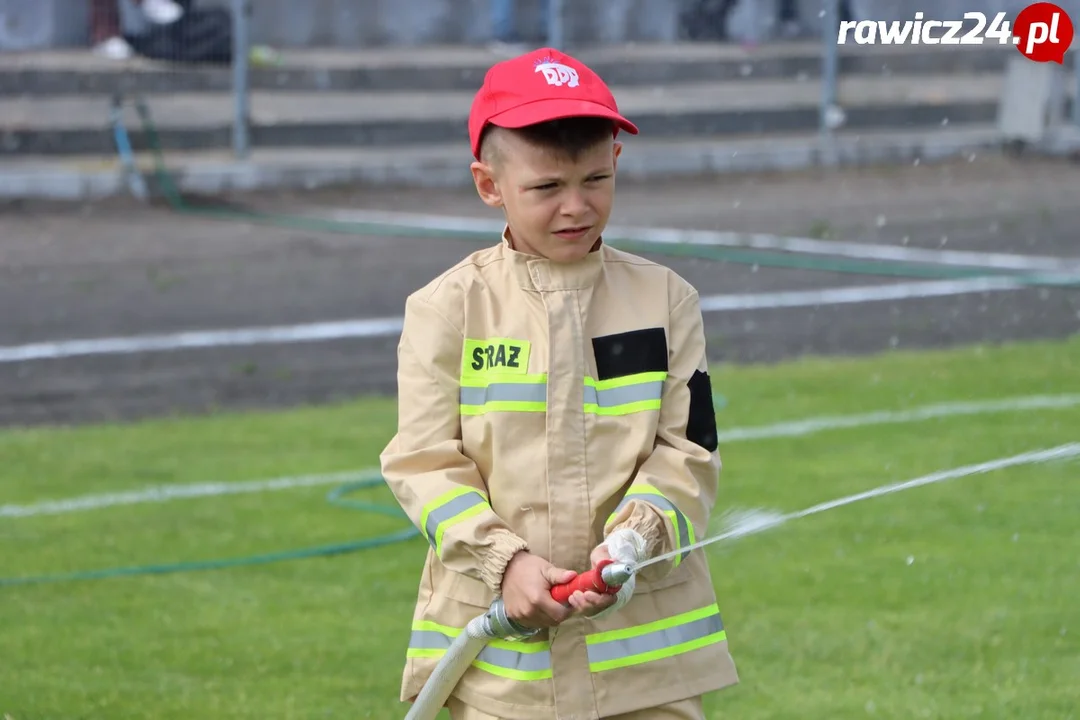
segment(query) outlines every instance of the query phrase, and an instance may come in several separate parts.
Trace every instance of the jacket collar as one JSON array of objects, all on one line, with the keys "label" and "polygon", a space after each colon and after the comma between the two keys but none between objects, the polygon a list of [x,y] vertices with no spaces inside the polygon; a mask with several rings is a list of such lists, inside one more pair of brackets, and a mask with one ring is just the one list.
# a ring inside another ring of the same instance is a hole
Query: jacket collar
[{"label": "jacket collar", "polygon": [[602,238],[597,241],[597,245],[584,259],[571,263],[561,263],[515,250],[510,244],[509,227],[504,228],[500,249],[503,256],[509,263],[516,278],[523,289],[545,291],[582,289],[593,286],[603,270],[606,247]]}]

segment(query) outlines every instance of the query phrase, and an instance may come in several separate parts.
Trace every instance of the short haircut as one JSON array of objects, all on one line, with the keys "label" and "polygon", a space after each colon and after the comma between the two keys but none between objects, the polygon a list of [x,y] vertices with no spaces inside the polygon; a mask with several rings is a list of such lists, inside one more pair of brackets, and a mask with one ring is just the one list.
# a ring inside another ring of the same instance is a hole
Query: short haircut
[{"label": "short haircut", "polygon": [[[563,156],[575,161],[585,152],[591,149],[604,140],[613,138],[615,125],[611,120],[599,117],[569,117],[545,122],[514,129],[499,128],[500,132],[512,133],[523,139],[528,143],[557,155]],[[494,126],[488,125],[482,133],[480,142],[481,158],[486,162],[493,162],[498,155],[490,136]]]}]

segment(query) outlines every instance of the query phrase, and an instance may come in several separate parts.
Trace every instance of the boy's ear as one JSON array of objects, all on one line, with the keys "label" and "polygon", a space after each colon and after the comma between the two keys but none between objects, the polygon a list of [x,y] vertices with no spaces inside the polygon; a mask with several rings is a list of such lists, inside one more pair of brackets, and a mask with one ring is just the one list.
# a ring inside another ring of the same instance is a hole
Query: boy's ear
[{"label": "boy's ear", "polygon": [[613,169],[617,169],[618,159],[621,154],[623,147],[623,143],[618,141],[613,142]]},{"label": "boy's ear", "polygon": [[490,207],[501,207],[503,203],[503,198],[495,180],[494,169],[489,165],[479,161],[474,161],[470,166],[476,189],[481,200]]}]

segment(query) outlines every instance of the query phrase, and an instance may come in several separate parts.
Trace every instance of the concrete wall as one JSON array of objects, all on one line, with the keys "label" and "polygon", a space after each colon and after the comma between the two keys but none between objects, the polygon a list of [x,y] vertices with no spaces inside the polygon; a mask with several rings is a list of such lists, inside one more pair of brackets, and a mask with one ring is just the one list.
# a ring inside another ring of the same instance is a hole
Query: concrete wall
[{"label": "concrete wall", "polygon": [[[253,40],[283,47],[343,47],[485,42],[491,35],[490,0],[253,0]],[[563,0],[565,33],[569,43],[580,45],[598,42],[673,41],[680,37],[680,9],[693,0]],[[87,45],[87,0],[0,0],[0,50]],[[1030,0],[934,0],[851,0],[856,17],[890,20],[912,18],[918,9],[939,18],[958,18],[976,6],[989,15],[1004,10],[1014,14]],[[741,0],[732,12],[728,27],[734,37],[748,37],[756,25],[759,37],[767,39],[775,30],[776,0]],[[518,0],[518,23],[524,37],[540,42],[544,36],[540,23],[540,0]],[[799,0],[802,21],[812,30],[819,30],[823,0]],[[1075,23],[1080,26],[1080,0],[1057,0],[1071,15]],[[204,5],[228,5],[230,0],[196,0]]]}]

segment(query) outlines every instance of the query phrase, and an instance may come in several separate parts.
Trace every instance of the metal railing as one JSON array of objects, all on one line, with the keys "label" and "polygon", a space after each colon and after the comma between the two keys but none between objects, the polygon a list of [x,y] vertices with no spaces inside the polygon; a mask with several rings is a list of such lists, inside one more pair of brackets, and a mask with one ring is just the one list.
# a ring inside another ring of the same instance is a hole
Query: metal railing
[{"label": "metal railing", "polygon": [[[818,115],[819,142],[823,161],[829,163],[835,159],[836,118],[840,72],[840,57],[837,39],[840,15],[840,0],[822,0],[820,103]],[[251,152],[249,99],[250,92],[249,69],[250,25],[252,0],[230,0],[233,13],[236,50],[233,68],[233,79],[235,96],[234,125],[232,136],[233,151],[236,158],[247,158]],[[551,47],[562,48],[567,46],[567,30],[565,23],[568,6],[567,0],[550,0],[547,4],[547,42]],[[1072,104],[1072,122],[1080,129],[1080,62],[1073,61],[1075,99]],[[756,41],[758,9],[757,0],[742,0],[749,3],[751,41]],[[1069,52],[1073,55],[1080,53],[1079,40]]]},{"label": "metal railing", "polygon": [[[254,143],[252,128],[252,93],[254,64],[252,58],[254,21],[253,11],[260,0],[206,0],[196,5],[225,5],[231,13],[233,45],[231,67],[215,71],[213,116],[216,123],[231,122],[228,148],[234,158],[242,160],[251,157]],[[842,64],[837,38],[840,16],[840,0],[821,0],[820,45],[820,69],[814,82],[819,82],[817,122],[820,156],[825,163],[835,159],[838,96]],[[122,85],[147,94],[152,108],[165,107],[164,115],[177,105],[168,95],[196,85],[192,78],[201,74],[183,67],[153,66],[153,72],[140,72],[122,66],[113,72],[124,75]],[[575,7],[567,0],[547,0],[547,43],[554,47],[565,48],[580,45],[580,28],[573,26]],[[1070,122],[1080,130],[1080,62],[1075,61],[1080,52],[1080,40],[1076,40],[1066,56],[1073,72],[1067,78],[1073,98]],[[741,0],[745,21],[749,22],[748,41],[757,40],[758,19],[765,6],[757,0]],[[0,47],[22,54],[23,50],[16,42],[18,26],[6,18],[0,24]],[[12,0],[9,5],[0,5],[0,12],[11,14],[11,7],[21,7],[32,17],[48,0]],[[8,88],[4,103],[9,109],[25,101],[27,109],[32,105],[31,90],[22,96]],[[53,118],[41,127],[62,129],[72,140],[72,148],[83,140]],[[10,113],[17,137],[28,121],[17,113]],[[67,97],[49,105],[49,112],[65,112]],[[76,116],[71,114],[72,125],[86,136],[91,131],[88,124],[75,122]],[[39,142],[51,150],[57,145],[48,137]],[[24,115],[41,117],[43,111],[29,108]],[[96,150],[81,152],[98,153],[103,145],[99,138],[93,145]],[[1080,8],[1080,2],[1070,1],[1068,8]],[[197,138],[206,147],[207,132]],[[34,37],[24,41],[31,44],[41,42]],[[357,13],[365,4],[356,0]],[[41,91],[45,94],[57,91],[47,87]],[[1074,23],[1080,25],[1079,14],[1074,16]],[[153,82],[161,82],[161,87],[152,87]],[[4,61],[4,53],[0,51],[0,62]]]}]

